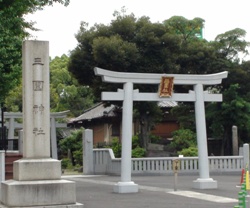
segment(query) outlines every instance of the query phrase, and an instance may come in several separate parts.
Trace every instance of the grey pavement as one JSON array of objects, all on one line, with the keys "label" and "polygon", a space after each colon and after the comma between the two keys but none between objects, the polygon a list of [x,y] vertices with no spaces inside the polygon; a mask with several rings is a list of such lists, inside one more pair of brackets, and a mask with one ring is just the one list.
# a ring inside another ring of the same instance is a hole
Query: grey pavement
[{"label": "grey pavement", "polygon": [[240,189],[239,185],[241,177],[241,173],[228,174],[221,174],[223,173],[209,176],[218,182],[218,189],[208,190],[200,190],[192,188],[192,182],[198,178],[198,175],[178,175],[177,191],[174,191],[174,175],[148,176],[132,176],[132,181],[139,185],[139,192],[135,193],[121,194],[113,193],[113,185],[120,181],[120,176],[86,176],[82,175],[72,176],[62,176],[65,178],[76,182],[77,202],[83,203],[85,208],[137,208],[141,207],[160,208],[211,208],[232,208],[236,205],[238,205],[238,193]]}]

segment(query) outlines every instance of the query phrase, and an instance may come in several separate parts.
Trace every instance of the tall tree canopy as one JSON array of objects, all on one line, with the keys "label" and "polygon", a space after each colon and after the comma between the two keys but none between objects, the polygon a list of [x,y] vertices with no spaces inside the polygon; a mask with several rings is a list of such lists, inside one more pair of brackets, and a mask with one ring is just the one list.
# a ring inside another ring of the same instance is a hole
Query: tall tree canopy
[{"label": "tall tree canopy", "polygon": [[[240,54],[247,54],[246,47],[250,44],[244,40],[245,31],[238,28],[217,36],[214,41],[209,42],[202,38],[202,30],[205,21],[200,18],[195,18],[191,20],[178,16],[173,17],[160,23],[152,23],[148,17],[135,18],[133,14],[128,15],[123,11],[114,13],[115,18],[109,25],[97,24],[89,28],[87,23],[82,22],[79,31],[76,36],[78,43],[77,47],[71,53],[69,65],[69,69],[79,81],[81,84],[90,85],[94,90],[96,96],[100,98],[100,92],[106,90],[115,90],[120,86],[102,83],[100,78],[95,76],[93,71],[94,67],[99,67],[115,71],[127,72],[158,73],[207,74],[225,71],[229,71],[229,79],[221,85],[211,87],[207,90],[221,92],[231,92],[230,86],[239,82],[241,73],[247,73],[246,79],[245,83],[249,82],[249,64],[245,63],[243,68],[241,67],[240,60],[237,56]],[[148,103],[135,103],[139,117],[148,121],[152,120],[155,114],[155,106]],[[235,100],[239,100],[248,90],[249,83],[247,86],[240,86],[237,92],[241,92]],[[147,85],[147,89],[145,86],[134,86],[142,91],[156,91],[157,89]],[[188,91],[191,87],[181,87],[177,86],[174,90],[177,92]],[[193,118],[188,118],[188,122],[184,122],[184,115],[180,115],[183,123],[192,126]],[[192,112],[193,104],[190,105],[183,103],[184,108],[189,109],[182,112]],[[146,125],[148,131],[151,125]],[[234,114],[233,110],[228,113]],[[229,117],[224,116],[225,120]]]},{"label": "tall tree canopy", "polygon": [[[189,58],[189,62],[191,62],[190,56],[186,55],[180,56],[188,40],[192,40],[194,44],[193,48],[196,48],[193,59],[197,59],[202,56],[205,57],[210,51],[207,52],[206,46],[207,42],[200,39],[196,36],[197,28],[203,28],[203,20],[197,18],[193,20],[189,20],[179,17],[173,17],[171,22],[165,21],[164,24],[160,23],[152,23],[149,18],[144,16],[136,19],[133,14],[127,15],[124,13],[114,12],[115,19],[109,25],[97,24],[89,29],[87,24],[83,22],[77,35],[78,45],[71,53],[70,60],[69,69],[82,84],[87,84],[93,87],[96,96],[100,99],[100,92],[104,90],[116,90],[119,85],[103,83],[100,78],[95,76],[93,70],[96,66],[110,70],[124,72],[155,73],[180,73],[182,70],[180,62],[185,58]],[[136,114],[140,120],[141,128],[141,134],[143,138],[143,147],[147,146],[147,139],[150,128],[157,118],[156,115],[160,115],[159,109],[157,110],[156,103],[142,102],[135,103]],[[142,91],[157,91],[157,86],[144,85],[134,86]],[[182,21],[185,27],[176,31],[175,24],[171,24],[176,20]],[[192,49],[186,49],[187,53]],[[199,49],[203,50],[201,53]]]},{"label": "tall tree canopy", "polygon": [[50,80],[51,102],[51,111],[59,112],[60,111],[70,110],[70,115],[75,117],[82,113],[85,109],[90,108],[93,104],[94,97],[91,89],[89,86],[79,85],[78,81],[73,77],[72,77],[67,68],[69,57],[65,55],[60,56],[62,57],[55,57],[50,63]]},{"label": "tall tree canopy", "polygon": [[35,12],[37,10],[42,8],[47,5],[51,5],[56,2],[64,4],[65,6],[69,4],[69,0],[31,0],[27,1],[19,0],[0,0],[0,57],[0,103],[2,103],[8,94],[10,90],[14,88],[20,81],[21,71],[21,52],[22,42],[25,38],[29,36],[27,29],[35,30],[34,23],[25,21],[24,16],[29,13]]}]

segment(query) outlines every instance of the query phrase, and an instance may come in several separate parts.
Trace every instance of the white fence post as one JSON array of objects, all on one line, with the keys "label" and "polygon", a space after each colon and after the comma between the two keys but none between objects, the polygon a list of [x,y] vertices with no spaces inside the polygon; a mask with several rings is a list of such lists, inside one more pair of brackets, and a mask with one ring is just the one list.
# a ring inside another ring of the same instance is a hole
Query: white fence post
[{"label": "white fence post", "polygon": [[3,181],[5,181],[5,151],[0,151],[0,183]]},{"label": "white fence post", "polygon": [[23,154],[23,130],[19,130],[18,133],[18,146],[19,154]]},{"label": "white fence post", "polygon": [[244,144],[243,147],[243,168],[249,168],[249,144]]},{"label": "white fence post", "polygon": [[87,129],[83,131],[83,173],[87,175],[93,174],[94,171],[93,166],[93,130]]},{"label": "white fence post", "polygon": [[[132,174],[172,174],[173,170],[172,165],[173,157],[166,157],[152,158],[146,157],[148,158],[132,158],[132,162],[131,166]],[[112,149],[93,149],[93,158],[94,170],[93,174],[97,174],[118,175],[121,173],[121,158],[115,158]],[[209,160],[210,172],[216,173],[229,172],[241,172],[244,167],[244,164],[247,164],[244,159],[243,155],[239,156],[209,156],[208,158]],[[179,158],[180,162],[180,173],[196,173],[199,171],[198,162],[198,157],[182,157],[184,158]],[[245,155],[246,161],[248,157],[247,154],[248,149],[246,145],[245,149],[246,157]]]}]

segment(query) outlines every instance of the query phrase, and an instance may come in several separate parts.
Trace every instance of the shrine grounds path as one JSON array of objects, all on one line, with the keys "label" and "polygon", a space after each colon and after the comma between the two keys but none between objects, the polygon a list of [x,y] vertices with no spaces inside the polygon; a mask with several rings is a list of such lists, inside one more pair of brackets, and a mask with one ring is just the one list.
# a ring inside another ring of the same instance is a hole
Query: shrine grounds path
[{"label": "shrine grounds path", "polygon": [[[120,181],[120,176],[95,176],[73,175],[68,175],[62,176],[62,178],[76,182],[76,192],[77,202],[84,204],[84,208],[232,208],[236,205],[238,205],[238,193],[240,190],[241,173],[219,173],[217,174],[211,174],[210,177],[218,181],[218,189],[210,190],[200,190],[192,188],[192,182],[199,177],[197,174],[192,175],[182,174],[178,174],[177,191],[174,191],[174,175],[146,176],[132,176],[132,181],[139,185],[139,193],[133,193],[123,194],[113,193],[113,185]],[[246,207],[250,207],[249,201]]]}]

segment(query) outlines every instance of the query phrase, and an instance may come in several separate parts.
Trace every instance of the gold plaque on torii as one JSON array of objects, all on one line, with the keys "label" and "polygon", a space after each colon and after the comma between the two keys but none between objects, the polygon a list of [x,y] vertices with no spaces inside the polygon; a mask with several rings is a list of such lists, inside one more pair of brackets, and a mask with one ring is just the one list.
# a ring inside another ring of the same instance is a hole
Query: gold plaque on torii
[{"label": "gold plaque on torii", "polygon": [[162,97],[170,97],[172,96],[174,81],[174,77],[170,77],[164,76],[162,78],[161,76],[161,81],[159,87],[159,96]]}]

